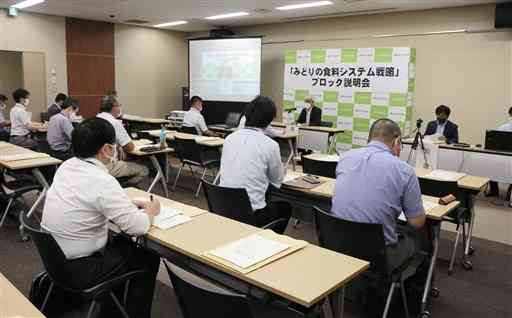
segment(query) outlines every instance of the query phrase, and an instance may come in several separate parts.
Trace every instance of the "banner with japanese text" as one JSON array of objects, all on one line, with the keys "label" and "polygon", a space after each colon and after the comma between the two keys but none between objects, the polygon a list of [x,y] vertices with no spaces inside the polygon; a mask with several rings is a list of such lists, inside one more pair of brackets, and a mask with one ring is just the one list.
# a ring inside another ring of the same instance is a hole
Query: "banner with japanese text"
[{"label": "banner with japanese text", "polygon": [[322,121],[332,122],[334,127],[344,128],[345,133],[338,134],[336,146],[339,152],[366,145],[370,126],[378,118],[389,118],[399,123],[405,135],[411,128],[412,110],[415,85],[415,66],[416,54],[415,49],[400,47],[395,48],[363,48],[287,50],[285,54],[283,108],[283,122],[295,120],[305,106],[304,99],[309,96],[315,100],[317,106],[322,108]]}]

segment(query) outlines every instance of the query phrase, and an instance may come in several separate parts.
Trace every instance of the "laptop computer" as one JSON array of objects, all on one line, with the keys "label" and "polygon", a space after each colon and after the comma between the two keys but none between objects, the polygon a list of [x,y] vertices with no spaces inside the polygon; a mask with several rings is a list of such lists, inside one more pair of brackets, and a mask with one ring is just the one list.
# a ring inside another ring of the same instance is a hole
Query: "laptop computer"
[{"label": "laptop computer", "polygon": [[512,132],[505,131],[491,130],[487,130],[485,140],[485,149],[490,150],[509,152],[512,152]]},{"label": "laptop computer", "polygon": [[219,128],[228,129],[237,127],[240,121],[242,113],[229,112],[227,116],[224,124],[219,124],[210,126],[213,128]]}]

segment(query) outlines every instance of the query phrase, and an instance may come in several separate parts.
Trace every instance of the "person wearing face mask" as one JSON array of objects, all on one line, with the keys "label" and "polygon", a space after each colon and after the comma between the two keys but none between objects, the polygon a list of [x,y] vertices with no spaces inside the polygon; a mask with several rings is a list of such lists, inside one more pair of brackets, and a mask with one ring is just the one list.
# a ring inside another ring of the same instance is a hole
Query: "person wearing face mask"
[{"label": "person wearing face mask", "polygon": [[62,109],[62,106],[64,102],[68,97],[64,94],[63,93],[59,93],[55,98],[55,102],[51,105],[48,108],[48,116],[50,119],[55,115],[60,113]]},{"label": "person wearing face mask", "polygon": [[121,160],[124,156],[124,152],[130,153],[135,150],[135,145],[123,125],[121,120],[117,119],[120,115],[122,106],[115,96],[105,96],[102,101],[100,112],[97,117],[107,120],[115,128],[116,142],[121,149],[118,154],[117,147],[116,148],[116,153],[112,156],[111,161],[108,166],[109,172],[116,178],[129,177],[128,184],[133,185],[137,185],[145,178],[149,175],[149,169],[143,165],[134,162]]},{"label": "person wearing face mask", "polygon": [[312,97],[307,97],[304,101],[307,107],[303,109],[300,114],[297,120],[297,123],[312,126],[320,126],[321,123],[322,111],[320,108],[316,107],[315,102]]},{"label": "person wearing face mask", "polygon": [[0,140],[3,141],[9,141],[10,134],[8,130],[9,125],[10,127],[10,123],[5,117],[5,113],[4,113],[7,107],[7,103],[8,99],[7,96],[0,94]]},{"label": "person wearing face mask", "polygon": [[436,108],[435,112],[437,119],[428,123],[425,133],[425,136],[437,134],[438,135],[443,136],[448,144],[457,143],[459,142],[458,126],[452,122],[448,120],[451,112],[449,106],[441,105]]},{"label": "person wearing face mask", "polygon": [[198,135],[214,136],[218,136],[217,134],[209,130],[207,126],[204,118],[201,112],[203,109],[203,100],[198,96],[193,96],[191,99],[191,106],[189,111],[185,113],[182,126],[191,128],[195,128]]},{"label": "person wearing face mask", "polygon": [[[131,281],[127,295],[126,307],[129,317],[150,317],[155,281],[159,266],[159,256],[143,248],[138,247],[132,240],[121,237],[112,237],[109,241],[109,223],[114,223],[124,233],[134,236],[144,236],[150,229],[156,216],[160,213],[161,206],[158,200],[142,201],[132,201],[116,179],[109,174],[107,167],[115,154],[116,144],[116,132],[109,122],[100,118],[89,118],[75,128],[72,134],[72,141],[75,157],[66,161],[58,168],[51,186],[47,193],[42,216],[41,227],[53,236],[67,260],[63,273],[69,273],[68,286],[80,290],[89,288],[102,282],[135,270],[145,270],[144,274]],[[113,312],[106,312],[110,307],[110,300],[107,296],[98,316],[105,317],[116,317],[120,314],[114,307]],[[113,292],[122,303],[124,298],[124,288],[119,288]]]},{"label": "person wearing face mask", "polygon": [[74,112],[73,103],[73,99],[68,97],[60,106],[61,110],[59,113],[51,117],[48,125],[47,138],[48,143],[52,151],[52,156],[62,160],[66,160],[72,157],[71,144],[71,139],[73,128],[71,117]]},{"label": "person wearing face mask", "polygon": [[35,150],[37,147],[37,143],[34,139],[30,138],[30,133],[34,128],[31,122],[30,113],[26,111],[30,103],[30,93],[24,89],[18,89],[13,92],[13,98],[16,103],[10,112],[11,125],[10,138],[10,143],[23,147]]},{"label": "person wearing face mask", "polygon": [[[334,216],[351,221],[376,224],[382,224],[388,261],[392,270],[416,254],[421,247],[421,241],[418,230],[424,226],[425,216],[418,178],[413,167],[399,159],[401,148],[401,131],[397,123],[389,119],[380,119],[375,121],[370,130],[369,142],[366,147],[348,151],[339,161],[336,170],[336,182],[331,211]],[[397,220],[402,210],[407,218],[408,226],[397,226]]]}]

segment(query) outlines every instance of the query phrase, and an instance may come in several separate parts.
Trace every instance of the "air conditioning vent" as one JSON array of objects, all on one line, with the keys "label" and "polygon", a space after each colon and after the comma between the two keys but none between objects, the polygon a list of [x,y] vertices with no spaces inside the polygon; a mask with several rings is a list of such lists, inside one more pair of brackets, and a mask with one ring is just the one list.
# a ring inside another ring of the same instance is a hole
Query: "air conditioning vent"
[{"label": "air conditioning vent", "polygon": [[151,22],[149,21],[137,19],[131,19],[123,21],[124,23],[135,24],[147,24]]}]

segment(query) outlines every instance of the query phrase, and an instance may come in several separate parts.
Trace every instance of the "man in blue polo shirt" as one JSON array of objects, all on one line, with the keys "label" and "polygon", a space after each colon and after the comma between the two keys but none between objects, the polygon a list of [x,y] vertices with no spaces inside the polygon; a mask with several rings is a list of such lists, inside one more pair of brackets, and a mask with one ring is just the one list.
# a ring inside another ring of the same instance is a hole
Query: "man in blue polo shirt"
[{"label": "man in blue polo shirt", "polygon": [[[392,270],[414,255],[421,246],[415,229],[421,229],[425,222],[425,216],[418,179],[413,168],[399,158],[401,147],[400,139],[401,133],[399,126],[390,119],[379,119],[371,126],[369,144],[363,148],[349,151],[340,160],[337,166],[335,191],[332,202],[332,213],[338,217],[346,220],[383,225],[388,263]],[[397,226],[397,219],[403,210],[410,226],[406,227]],[[400,239],[397,232],[401,232]]]}]

